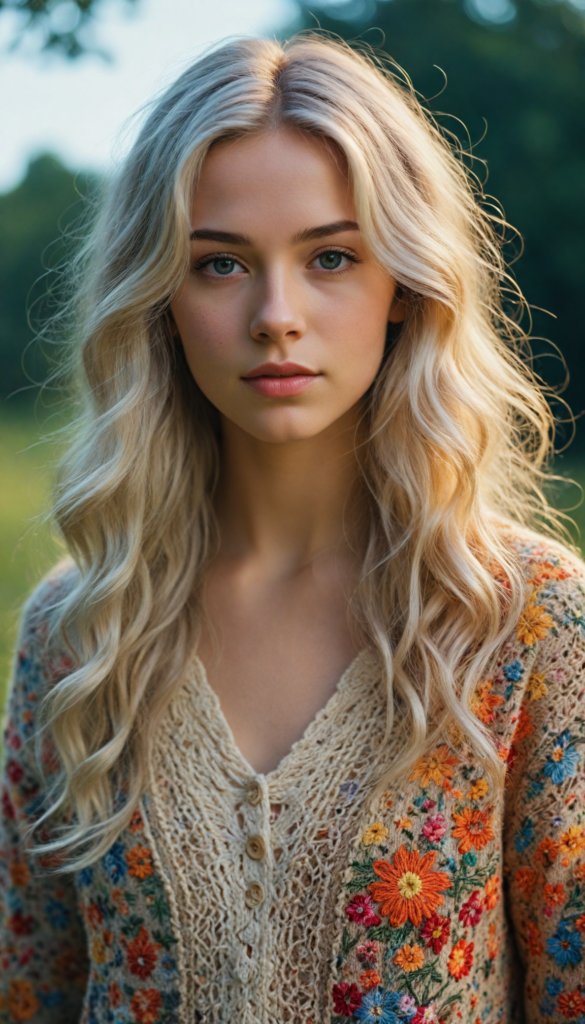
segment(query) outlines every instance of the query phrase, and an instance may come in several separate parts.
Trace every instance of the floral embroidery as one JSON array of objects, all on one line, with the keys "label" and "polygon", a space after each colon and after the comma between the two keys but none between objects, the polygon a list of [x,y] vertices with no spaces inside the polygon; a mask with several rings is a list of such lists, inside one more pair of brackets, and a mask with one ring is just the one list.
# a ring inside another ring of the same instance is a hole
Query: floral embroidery
[{"label": "floral embroidery", "polygon": [[424,962],[424,953],[421,947],[417,945],[410,945],[406,944],[398,950],[394,957],[394,963],[408,973],[415,971],[421,968]]},{"label": "floral embroidery", "polygon": [[372,868],[382,881],[372,883],[369,888],[375,901],[380,903],[381,915],[388,916],[392,927],[402,925],[409,919],[416,927],[422,923],[423,917],[429,918],[444,901],[442,893],[453,885],[446,873],[432,870],[437,855],[433,850],[421,858],[416,852],[408,853],[403,844],[396,853],[393,865],[383,860],[374,861]]},{"label": "floral embroidery", "polygon": [[420,759],[417,763],[410,776],[410,781],[419,780],[421,788],[425,788],[432,782],[440,786],[446,780],[451,780],[454,776],[454,767],[458,760],[450,751],[448,746],[444,744],[427,756]]},{"label": "floral embroidery", "polygon": [[488,843],[494,839],[494,833],[491,822],[494,809],[490,808],[484,810],[465,808],[461,813],[454,812],[453,816],[456,826],[452,831],[453,836],[460,839],[459,848],[459,853],[465,853],[473,848],[482,850]]},{"label": "floral embroidery", "polygon": [[449,973],[458,980],[464,976],[469,974],[473,961],[473,956],[474,942],[467,943],[463,937],[452,948],[447,964]]},{"label": "floral embroidery", "polygon": [[361,842],[366,846],[374,844],[380,845],[388,838],[388,830],[380,820],[367,828],[362,835]]},{"label": "floral embroidery", "polygon": [[554,627],[554,621],[550,615],[546,613],[543,605],[536,605],[531,601],[524,610],[520,617],[517,630],[517,638],[527,646],[533,646],[537,641],[545,638],[548,630]]}]

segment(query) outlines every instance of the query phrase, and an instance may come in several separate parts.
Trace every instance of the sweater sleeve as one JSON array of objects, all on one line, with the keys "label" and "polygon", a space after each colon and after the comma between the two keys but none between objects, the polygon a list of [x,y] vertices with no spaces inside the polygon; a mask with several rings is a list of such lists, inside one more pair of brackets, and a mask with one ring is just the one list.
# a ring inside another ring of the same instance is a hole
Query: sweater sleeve
[{"label": "sweater sleeve", "polygon": [[[517,713],[511,752],[511,769],[507,786],[504,865],[509,909],[524,970],[526,1024],[560,1024],[570,1019],[585,1023],[585,586],[582,569],[565,580],[561,569],[558,580],[538,582],[524,627],[527,638],[538,646]],[[538,639],[539,622],[547,638]]]},{"label": "sweater sleeve", "polygon": [[34,739],[37,708],[50,676],[55,677],[63,667],[47,656],[45,641],[47,630],[46,607],[51,604],[61,584],[59,577],[45,581],[35,592],[25,608],[8,698],[4,732],[4,764],[1,788],[0,831],[0,1024],[29,1021],[33,1024],[72,1024],[80,1018],[88,968],[84,927],[78,912],[75,886],[72,874],[51,874],[38,858],[33,859],[25,848],[23,833],[43,802],[43,780],[55,767],[54,755],[48,742],[42,746],[42,771],[37,763]]}]

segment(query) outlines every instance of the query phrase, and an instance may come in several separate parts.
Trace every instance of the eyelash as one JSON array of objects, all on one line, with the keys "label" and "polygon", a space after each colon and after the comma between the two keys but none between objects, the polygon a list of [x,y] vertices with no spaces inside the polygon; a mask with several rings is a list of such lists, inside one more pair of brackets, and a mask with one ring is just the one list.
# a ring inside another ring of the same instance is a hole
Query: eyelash
[{"label": "eyelash", "polygon": [[[193,265],[193,270],[202,270],[210,264],[219,259],[230,259],[237,263],[242,263],[232,253],[220,252],[207,255],[203,257]],[[353,252],[342,247],[330,246],[320,251],[313,257],[312,262],[328,252],[337,252],[344,256],[352,263],[357,264],[363,262]],[[322,267],[323,272],[331,276],[340,274],[350,269],[350,267],[346,266],[336,270],[325,270]],[[225,275],[226,278],[234,275]],[[211,275],[220,277],[223,275]]]}]

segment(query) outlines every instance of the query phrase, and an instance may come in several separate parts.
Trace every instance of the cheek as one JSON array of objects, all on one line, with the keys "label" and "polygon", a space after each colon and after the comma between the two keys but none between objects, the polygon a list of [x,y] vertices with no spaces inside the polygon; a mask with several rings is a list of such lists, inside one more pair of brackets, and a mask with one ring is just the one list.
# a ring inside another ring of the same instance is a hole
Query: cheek
[{"label": "cheek", "polygon": [[182,342],[188,363],[194,375],[206,374],[229,363],[233,355],[231,339],[237,336],[237,325],[238,319],[228,304],[201,302],[196,294],[183,293],[181,297],[171,302],[171,308]]},{"label": "cheek", "polygon": [[353,390],[365,392],[375,378],[384,354],[391,294],[386,289],[377,293],[370,292],[365,299],[362,290],[353,297],[347,296],[348,301],[333,305],[326,320],[324,318],[322,336],[327,339],[328,361],[334,374],[343,378],[347,386]]}]

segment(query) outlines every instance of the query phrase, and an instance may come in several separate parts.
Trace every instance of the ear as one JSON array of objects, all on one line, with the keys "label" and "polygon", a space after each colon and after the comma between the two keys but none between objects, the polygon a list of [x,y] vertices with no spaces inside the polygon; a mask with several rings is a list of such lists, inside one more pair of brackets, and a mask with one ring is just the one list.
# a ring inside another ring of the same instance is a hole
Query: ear
[{"label": "ear", "polygon": [[404,298],[403,290],[397,285],[393,298],[388,316],[389,323],[397,323],[401,322],[406,318],[407,312],[407,304]]}]

